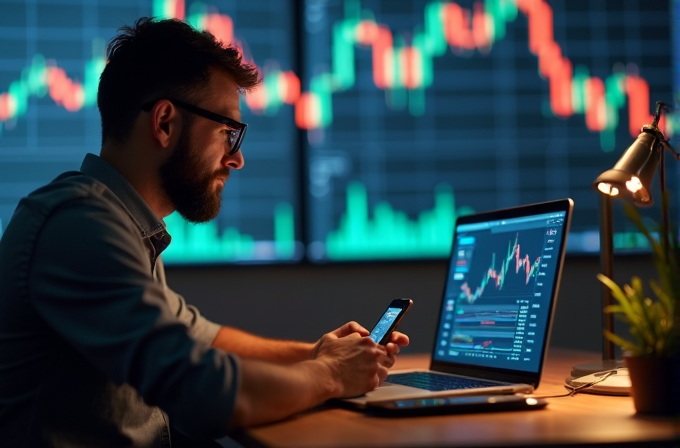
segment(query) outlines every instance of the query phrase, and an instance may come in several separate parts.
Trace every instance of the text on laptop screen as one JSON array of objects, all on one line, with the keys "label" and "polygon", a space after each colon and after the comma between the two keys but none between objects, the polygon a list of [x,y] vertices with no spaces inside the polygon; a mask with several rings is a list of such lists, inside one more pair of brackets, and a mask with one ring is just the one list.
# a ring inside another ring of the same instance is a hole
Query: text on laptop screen
[{"label": "text on laptop screen", "polygon": [[456,362],[534,372],[539,370],[551,309],[552,292],[556,276],[565,223],[565,212],[554,212],[525,217],[458,225],[455,238],[433,356],[436,361]]}]

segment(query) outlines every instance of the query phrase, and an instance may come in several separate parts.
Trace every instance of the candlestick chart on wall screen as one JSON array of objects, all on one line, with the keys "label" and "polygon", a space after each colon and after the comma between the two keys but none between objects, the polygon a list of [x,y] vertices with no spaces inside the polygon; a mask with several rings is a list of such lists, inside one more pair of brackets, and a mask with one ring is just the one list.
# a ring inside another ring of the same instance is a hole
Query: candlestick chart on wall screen
[{"label": "candlestick chart on wall screen", "polygon": [[293,65],[296,58],[294,1],[252,0],[245,2],[218,0],[205,2],[177,0],[121,0],[116,2],[3,0],[0,6],[0,230],[8,221],[19,199],[63,171],[77,169],[86,152],[98,154],[100,146],[100,123],[96,97],[99,76],[105,64],[105,45],[122,24],[131,24],[141,16],[184,18],[198,28],[208,30],[224,41],[233,43],[241,48],[246,59],[258,65],[264,75],[264,85],[245,97],[242,106],[242,121],[249,124],[249,131],[242,148],[246,162],[242,172],[234,171],[224,190],[220,215],[212,223],[190,226],[175,214],[165,219],[174,242],[164,254],[167,263],[289,261],[299,259],[303,253],[299,235],[298,144],[292,105],[299,95],[300,84]]},{"label": "candlestick chart on wall screen", "polygon": [[[296,124],[308,130],[309,257],[317,261],[356,259],[430,257],[444,256],[450,252],[452,222],[461,214],[569,197],[576,203],[569,241],[569,251],[594,252],[598,250],[598,197],[591,184],[598,174],[612,167],[644,125],[650,123],[655,100],[673,104],[671,24],[676,3],[633,0],[414,0],[397,2],[384,0],[306,0],[304,21],[306,40],[303,91],[296,107]],[[615,248],[637,248],[640,240],[617,206],[615,210]],[[667,135],[672,135],[674,119],[661,124]],[[678,174],[678,167],[669,161],[666,169]],[[668,175],[668,182],[676,184],[676,175]]]}]

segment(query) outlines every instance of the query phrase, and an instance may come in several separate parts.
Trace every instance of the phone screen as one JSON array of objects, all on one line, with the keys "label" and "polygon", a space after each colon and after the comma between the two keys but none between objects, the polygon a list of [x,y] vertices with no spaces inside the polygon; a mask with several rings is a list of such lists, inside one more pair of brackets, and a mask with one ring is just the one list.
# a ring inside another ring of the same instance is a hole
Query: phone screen
[{"label": "phone screen", "polygon": [[402,308],[389,307],[385,312],[379,321],[373,329],[370,335],[371,339],[378,344],[384,337],[390,329],[392,325],[403,310]]}]

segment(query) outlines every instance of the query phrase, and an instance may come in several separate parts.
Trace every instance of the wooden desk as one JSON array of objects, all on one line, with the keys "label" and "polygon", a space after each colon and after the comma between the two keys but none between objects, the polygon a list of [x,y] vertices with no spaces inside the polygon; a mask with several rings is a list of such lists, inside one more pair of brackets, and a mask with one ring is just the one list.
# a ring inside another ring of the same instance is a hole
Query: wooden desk
[{"label": "wooden desk", "polygon": [[[574,397],[552,398],[544,410],[401,418],[385,418],[371,417],[355,411],[324,407],[313,410],[285,421],[248,430],[234,436],[245,447],[295,448],[393,447],[492,447],[525,446],[590,446],[619,444],[623,446],[659,446],[680,447],[680,422],[669,419],[637,418],[631,397],[603,396],[577,393]],[[598,360],[598,354],[560,349],[551,349],[541,383],[535,395],[551,395],[567,392],[563,385],[573,365]],[[426,355],[401,355],[394,368],[424,367],[429,363]]]}]

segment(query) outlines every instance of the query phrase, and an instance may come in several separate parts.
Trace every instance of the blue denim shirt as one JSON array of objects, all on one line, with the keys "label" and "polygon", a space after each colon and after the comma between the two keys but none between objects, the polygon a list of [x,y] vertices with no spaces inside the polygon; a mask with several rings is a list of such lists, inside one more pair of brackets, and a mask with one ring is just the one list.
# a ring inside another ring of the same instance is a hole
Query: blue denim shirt
[{"label": "blue denim shirt", "polygon": [[0,447],[171,447],[170,427],[195,438],[218,438],[225,435],[238,387],[239,359],[210,346],[220,326],[208,321],[167,286],[160,254],[171,241],[164,225],[121,174],[101,158],[88,153],[79,172],[68,172],[22,199],[0,241]]}]

